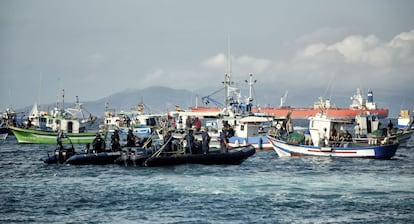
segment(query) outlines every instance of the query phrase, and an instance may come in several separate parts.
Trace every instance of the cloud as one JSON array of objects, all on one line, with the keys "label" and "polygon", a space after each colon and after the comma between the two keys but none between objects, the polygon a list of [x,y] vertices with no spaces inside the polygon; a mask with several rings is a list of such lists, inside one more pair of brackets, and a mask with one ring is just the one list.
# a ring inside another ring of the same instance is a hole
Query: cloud
[{"label": "cloud", "polygon": [[[398,34],[389,41],[384,41],[374,35],[349,35],[336,41],[318,42],[311,42],[297,49],[296,54],[287,54],[293,56],[278,60],[256,57],[248,54],[236,55],[231,56],[232,79],[236,82],[247,79],[249,73],[253,73],[261,87],[273,90],[281,88],[283,93],[286,89],[303,88],[316,88],[325,89],[334,88],[340,90],[354,91],[357,87],[374,88],[392,88],[396,89],[409,86],[414,80],[412,73],[414,69],[414,30]],[[141,86],[161,85],[194,90],[204,88],[216,88],[221,85],[227,67],[228,57],[225,53],[219,53],[201,61],[198,66],[181,69],[164,67],[153,68],[140,80]]]},{"label": "cloud", "polygon": [[227,57],[225,54],[221,53],[220,53],[216,55],[206,59],[202,62],[202,65],[208,68],[219,69],[225,68],[225,67],[227,63]]},{"label": "cloud", "polygon": [[[297,50],[293,56],[277,60],[256,57],[247,54],[232,56],[232,69],[233,79],[244,79],[243,74],[253,73],[263,88],[268,88],[274,91],[275,87],[285,90],[299,88],[314,88],[353,91],[358,87],[377,89],[408,89],[414,79],[412,72],[414,68],[414,30],[395,35],[390,41],[382,40],[375,35],[349,35],[335,41],[325,37],[326,42],[320,41],[310,42],[304,45],[304,41],[300,43],[301,47],[292,47]],[[220,69],[220,73],[226,68],[227,57],[223,52],[202,61],[203,69],[213,73]],[[307,42],[313,38],[306,38]]]},{"label": "cloud", "polygon": [[[231,68],[234,73],[261,73],[267,70],[271,67],[273,62],[268,59],[256,58],[252,56],[246,55],[240,56],[231,56]],[[222,53],[216,55],[206,59],[201,64],[205,67],[209,69],[215,69],[226,70],[228,62],[228,57]]]},{"label": "cloud", "polygon": [[296,55],[296,60],[301,61],[312,60],[316,60],[320,62],[333,63],[342,63],[352,65],[383,66],[391,66],[402,63],[413,63],[414,49],[414,30],[402,33],[393,38],[390,42],[384,42],[382,41],[374,35],[365,36],[355,35],[349,36],[338,42],[332,44],[318,43],[310,44],[304,48],[299,50]]}]

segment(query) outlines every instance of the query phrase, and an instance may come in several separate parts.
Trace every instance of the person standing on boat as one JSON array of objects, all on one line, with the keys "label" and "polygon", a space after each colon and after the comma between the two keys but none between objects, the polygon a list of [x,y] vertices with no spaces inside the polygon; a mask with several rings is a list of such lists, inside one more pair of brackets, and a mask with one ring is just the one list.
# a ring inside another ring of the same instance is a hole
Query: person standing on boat
[{"label": "person standing on boat", "polygon": [[59,149],[63,149],[62,138],[63,138],[63,134],[60,130],[57,135],[57,148]]},{"label": "person standing on boat", "polygon": [[388,136],[391,136],[392,133],[391,133],[394,126],[393,125],[392,121],[390,120],[389,119],[388,126],[387,125],[388,129],[387,131],[389,132],[387,132]]},{"label": "person standing on boat", "polygon": [[205,127],[203,132],[202,133],[202,150],[204,154],[208,154],[209,152],[209,145],[211,138],[209,134],[208,133],[208,127]]},{"label": "person standing on boat", "polygon": [[184,138],[186,141],[186,146],[190,152],[190,153],[195,154],[196,154],[195,151],[195,147],[194,142],[195,144],[195,138],[193,134],[193,130],[189,128],[187,136],[186,134]]},{"label": "person standing on boat", "polygon": [[93,150],[94,148],[95,153],[103,152],[105,150],[106,146],[105,141],[101,136],[99,133],[97,133],[95,138],[92,144],[93,146]]},{"label": "person standing on boat", "polygon": [[323,132],[322,130],[320,137],[320,141],[319,142],[321,147],[325,147],[327,144],[328,139],[327,138],[327,128],[323,128]]},{"label": "person standing on boat", "polygon": [[189,115],[186,120],[186,129],[188,130],[192,128],[192,123],[193,125],[192,119]]},{"label": "person standing on boat", "polygon": [[354,128],[355,137],[358,138],[362,137],[361,136],[361,129],[359,124],[358,122]]},{"label": "person standing on boat", "polygon": [[131,127],[128,131],[127,138],[127,142],[126,146],[129,147],[134,147],[136,146],[135,141],[136,143],[136,139],[133,133],[132,129]]},{"label": "person standing on boat", "polygon": [[172,135],[172,131],[170,130],[169,129],[163,139],[163,141],[165,145],[164,152],[172,152],[172,142],[173,138]]},{"label": "person standing on boat", "polygon": [[194,121],[194,125],[196,130],[196,133],[199,133],[201,129],[201,122],[199,118],[197,116]]},{"label": "person standing on boat", "polygon": [[288,135],[292,133],[293,133],[293,127],[292,118],[291,120],[290,115],[287,120],[286,125],[285,127],[288,134]]},{"label": "person standing on boat", "polygon": [[120,142],[119,144],[120,140],[119,134],[117,129],[115,129],[114,132],[111,137],[111,147],[112,151],[119,151],[121,149]]},{"label": "person standing on boat", "polygon": [[220,149],[221,153],[227,153],[228,151],[227,147],[228,141],[227,132],[226,127],[223,127],[222,131],[220,133]]}]

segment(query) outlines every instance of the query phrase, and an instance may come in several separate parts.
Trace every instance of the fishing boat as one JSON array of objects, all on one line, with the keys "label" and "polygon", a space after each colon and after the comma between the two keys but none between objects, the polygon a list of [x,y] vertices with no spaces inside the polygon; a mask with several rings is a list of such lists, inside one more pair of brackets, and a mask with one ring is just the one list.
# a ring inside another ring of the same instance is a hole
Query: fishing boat
[{"label": "fishing boat", "polygon": [[160,121],[167,115],[163,114],[144,113],[144,105],[142,101],[137,105],[136,111],[121,111],[118,113],[113,109],[108,109],[108,103],[105,103],[104,123],[102,129],[112,132],[116,129],[125,135],[131,129],[136,136],[146,137],[150,135],[154,132],[155,127],[160,126]]},{"label": "fishing boat", "polygon": [[49,112],[39,111],[37,104],[35,103],[26,121],[25,128],[9,127],[12,132],[16,137],[18,143],[54,144],[56,144],[56,140],[58,133],[65,133],[70,137],[75,144],[84,144],[92,142],[97,132],[98,131],[88,131],[87,128],[94,120],[93,116],[85,120],[82,116],[80,118],[78,114],[83,114],[83,110],[77,98],[74,108],[64,109],[64,94],[62,94],[62,103],[57,102],[55,108]]},{"label": "fishing boat", "polygon": [[8,127],[11,126],[17,126],[17,117],[18,113],[14,112],[12,109],[8,108],[3,112],[1,113],[0,122],[0,140],[6,140],[9,135],[12,135],[12,133],[9,129]]},{"label": "fishing boat", "polygon": [[414,130],[412,130],[408,127],[401,129],[397,127],[390,128],[390,131],[388,127],[382,127],[379,119],[376,114],[360,114],[355,117],[355,122],[358,126],[359,130],[357,130],[359,138],[354,138],[354,141],[362,142],[366,142],[373,137],[378,140],[382,140],[386,137],[393,138],[398,140],[399,146],[406,146],[414,132]]},{"label": "fishing boat", "polygon": [[253,85],[257,82],[253,78],[253,74],[249,74],[249,79],[244,81],[248,84],[249,90],[249,96],[244,99],[241,99],[240,89],[231,86],[232,81],[230,79],[231,75],[231,71],[228,67],[228,73],[225,74],[224,85],[225,83],[225,103],[223,104],[211,98],[211,95],[203,97],[202,99],[205,104],[212,102],[222,106],[220,110],[216,110],[211,108],[197,106],[190,109],[189,113],[198,114],[204,116],[206,121],[206,127],[208,127],[210,136],[214,139],[213,143],[219,146],[220,138],[220,133],[223,129],[224,126],[232,129],[231,134],[227,132],[228,142],[228,147],[231,148],[243,146],[252,145],[258,150],[267,149],[273,149],[265,134],[272,121],[274,116],[270,116],[265,113],[252,113],[253,103]]},{"label": "fishing boat", "polygon": [[[279,157],[294,156],[310,156],[331,157],[354,158],[364,158],[389,159],[394,156],[399,146],[398,140],[396,138],[386,137],[382,139],[375,137],[368,138],[367,141],[360,142],[351,140],[349,134],[343,135],[339,139],[330,140],[329,135],[334,130],[342,130],[344,123],[349,121],[331,119],[325,114],[317,114],[317,115],[309,118],[309,136],[302,135],[298,134],[299,138],[297,137],[289,140],[289,136],[285,137],[279,133],[271,134],[267,136],[273,147]],[[348,133],[347,129],[344,134]]]},{"label": "fishing boat", "polygon": [[239,119],[237,124],[235,126],[235,136],[230,137],[228,140],[228,144],[229,148],[233,148],[242,146],[253,145],[256,149],[267,150],[273,148],[271,142],[266,138],[267,128],[271,125],[273,121],[273,117],[265,116],[250,116]]},{"label": "fishing boat", "polygon": [[[51,131],[46,131],[35,129],[29,129],[14,127],[9,127],[9,128],[15,136],[19,144],[56,144],[57,140],[57,136],[59,132]],[[72,140],[74,144],[84,144],[92,142],[96,135],[96,132],[83,132],[79,133],[67,132],[66,133]],[[63,143],[69,143],[65,138]]]},{"label": "fishing boat", "polygon": [[397,128],[402,129],[414,129],[414,117],[411,115],[410,110],[404,109],[405,110],[401,110],[397,120]]},{"label": "fishing boat", "polygon": [[64,99],[64,89],[63,91],[61,102],[57,101],[55,106],[52,110],[48,112],[39,110],[37,103],[34,104],[28,118],[25,122],[25,127],[39,129],[45,131],[59,131],[73,133],[78,133],[85,132],[90,125],[93,124],[96,119],[90,112],[88,116],[86,116],[82,105],[79,101],[78,97],[76,97],[76,101],[74,107],[65,108]]},{"label": "fishing boat", "polygon": [[313,107],[296,107],[286,106],[285,103],[286,94],[282,97],[281,102],[279,107],[268,107],[254,108],[252,112],[257,112],[266,113],[277,117],[281,116],[285,116],[287,113],[291,112],[292,119],[307,119],[311,116],[314,116],[322,111],[332,118],[341,119],[353,119],[356,115],[368,113],[372,114],[376,114],[380,118],[384,118],[388,117],[388,108],[378,108],[374,100],[373,95],[373,91],[369,90],[367,95],[367,99],[365,100],[362,95],[362,91],[357,87],[356,93],[351,98],[353,103],[347,108],[341,108],[337,107],[328,100],[324,100],[320,96],[319,101],[315,102]]}]

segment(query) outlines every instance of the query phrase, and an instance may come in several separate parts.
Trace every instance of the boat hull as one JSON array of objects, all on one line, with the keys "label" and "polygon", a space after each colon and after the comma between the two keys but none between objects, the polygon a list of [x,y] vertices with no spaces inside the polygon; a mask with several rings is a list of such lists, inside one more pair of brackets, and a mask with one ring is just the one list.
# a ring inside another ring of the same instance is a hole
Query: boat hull
[{"label": "boat hull", "polygon": [[[271,115],[277,117],[285,117],[289,112],[292,119],[306,119],[317,114],[321,112],[321,109],[308,108],[286,107],[264,107],[260,108],[253,108],[252,111],[254,113],[262,113]],[[389,111],[387,108],[383,108],[370,110],[366,109],[339,108],[331,108],[329,109],[324,109],[324,113],[328,116],[332,118],[343,119],[353,119],[359,114],[376,114],[378,118],[387,118]],[[201,112],[219,112],[221,108],[211,107],[212,108],[206,107],[201,107],[196,109],[192,108],[192,111]]]},{"label": "boat hull", "polygon": [[290,144],[284,141],[268,136],[269,141],[272,143],[274,149],[279,157],[294,156],[308,156],[331,157],[354,158],[367,158],[384,159],[388,159],[392,158],[395,154],[399,145],[398,143],[385,145],[368,145],[364,147],[347,147],[346,143],[343,147],[321,147],[305,145],[298,145]]},{"label": "boat hull", "polygon": [[[30,129],[25,129],[13,127],[9,127],[17,139],[18,143],[23,144],[57,144],[57,132],[43,131],[36,130]],[[96,135],[96,132],[86,132],[84,133],[64,133],[70,138],[63,138],[62,141],[63,144],[67,144],[71,143],[76,144],[81,144],[92,143]]]},{"label": "boat hull", "polygon": [[9,131],[7,127],[0,127],[0,140],[5,140],[7,138]]},{"label": "boat hull", "polygon": [[229,144],[228,142],[229,148],[243,147],[244,146],[251,145],[257,150],[269,150],[273,149],[273,147],[269,140],[264,136],[248,137],[246,138],[242,137],[238,137],[234,136],[230,138],[229,139]]},{"label": "boat hull", "polygon": [[[306,119],[317,114],[321,112],[321,109],[305,108],[297,108],[289,107],[283,108],[265,107],[258,110],[257,108],[253,109],[253,112],[258,113],[265,113],[277,117],[281,117],[286,116],[289,112],[291,118],[296,119]],[[378,118],[388,118],[388,109],[385,108],[372,110],[357,109],[345,108],[332,108],[330,109],[325,109],[324,112],[327,116],[331,118],[346,119],[354,119],[356,115],[361,114],[376,114]]]},{"label": "boat hull", "polygon": [[121,156],[121,152],[104,152],[100,153],[76,154],[67,159],[65,163],[67,164],[74,165],[100,165],[115,164],[117,159]]},{"label": "boat hull", "polygon": [[408,130],[410,131],[405,131],[401,133],[396,135],[396,139],[397,137],[399,144],[400,142],[400,146],[404,146],[404,147],[408,145],[408,143],[412,136],[414,132],[414,130]]},{"label": "boat hull", "polygon": [[144,165],[149,167],[164,166],[169,166],[185,164],[191,164],[214,165],[238,165],[240,164],[249,157],[255,154],[256,149],[251,145],[243,147],[236,149],[234,149],[227,153],[217,153],[213,152],[206,154],[188,154],[172,156],[166,156],[150,157],[145,161]]}]

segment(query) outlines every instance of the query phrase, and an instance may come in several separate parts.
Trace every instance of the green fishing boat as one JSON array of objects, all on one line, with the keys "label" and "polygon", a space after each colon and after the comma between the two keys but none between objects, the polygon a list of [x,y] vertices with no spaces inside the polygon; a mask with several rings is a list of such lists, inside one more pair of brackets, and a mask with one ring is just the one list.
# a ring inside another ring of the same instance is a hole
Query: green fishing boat
[{"label": "green fishing boat", "polygon": [[[32,129],[28,129],[13,127],[9,127],[17,139],[18,143],[24,143],[29,144],[33,143],[38,144],[57,144],[57,138],[58,132],[50,131],[45,131]],[[81,144],[92,143],[96,135],[96,132],[83,132],[79,133],[63,133],[70,138],[73,144]],[[65,137],[63,140],[63,144],[69,144],[70,142]]]}]

